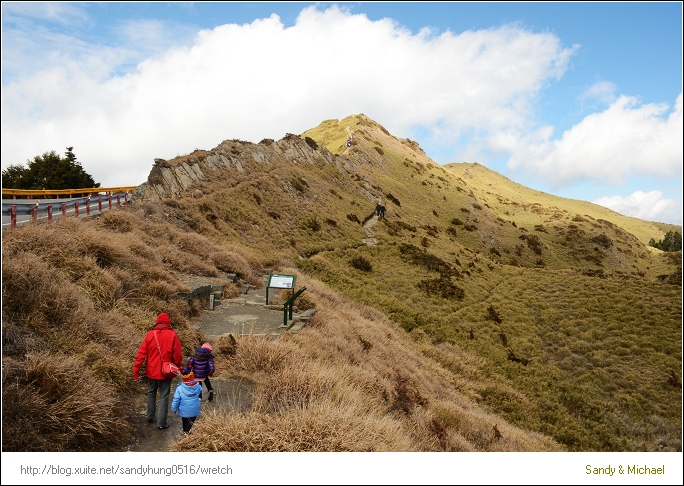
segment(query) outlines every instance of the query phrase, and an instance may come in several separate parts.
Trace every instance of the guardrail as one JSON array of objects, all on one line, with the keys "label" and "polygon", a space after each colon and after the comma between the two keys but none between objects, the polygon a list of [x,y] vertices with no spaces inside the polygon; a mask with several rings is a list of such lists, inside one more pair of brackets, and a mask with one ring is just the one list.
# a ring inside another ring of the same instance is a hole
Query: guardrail
[{"label": "guardrail", "polygon": [[14,204],[2,203],[2,227],[15,227],[19,224],[35,224],[44,219],[50,225],[53,221],[53,208],[61,212],[61,219],[73,213],[73,217],[79,217],[83,208],[86,216],[90,216],[92,212],[97,213],[102,213],[106,210],[110,210],[114,207],[118,208],[129,203],[129,191],[113,194],[109,192],[105,195],[98,195],[94,197],[89,196],[78,198],[74,198],[64,202],[41,202],[37,199],[35,204],[18,201]]},{"label": "guardrail", "polygon": [[119,186],[121,187],[103,188],[91,188],[69,189],[63,189],[59,190],[53,189],[29,190],[19,189],[12,189],[2,188],[2,195],[3,199],[7,196],[13,196],[13,200],[20,196],[25,196],[28,200],[42,195],[44,200],[49,196],[54,196],[58,199],[60,195],[65,195],[70,198],[75,194],[80,194],[84,198],[87,194],[108,193],[127,193],[135,189],[138,186]]}]

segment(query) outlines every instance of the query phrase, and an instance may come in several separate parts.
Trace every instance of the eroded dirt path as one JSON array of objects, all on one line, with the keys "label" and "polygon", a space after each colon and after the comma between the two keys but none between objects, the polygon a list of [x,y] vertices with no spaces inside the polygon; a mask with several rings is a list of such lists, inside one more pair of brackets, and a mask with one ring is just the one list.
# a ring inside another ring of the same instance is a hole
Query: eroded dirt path
[{"label": "eroded dirt path", "polygon": [[363,226],[363,229],[366,235],[366,236],[363,240],[364,244],[368,246],[377,246],[377,241],[374,236],[374,232],[372,231],[372,227],[376,224],[379,216],[375,215],[367,221]]}]

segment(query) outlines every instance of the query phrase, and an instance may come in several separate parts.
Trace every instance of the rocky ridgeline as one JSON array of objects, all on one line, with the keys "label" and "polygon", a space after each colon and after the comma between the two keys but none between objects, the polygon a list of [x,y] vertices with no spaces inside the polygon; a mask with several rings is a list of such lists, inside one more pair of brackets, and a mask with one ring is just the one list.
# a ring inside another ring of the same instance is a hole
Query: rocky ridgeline
[{"label": "rocky ridgeline", "polygon": [[[312,164],[317,161],[336,165],[341,172],[358,175],[358,170],[360,165],[373,166],[383,162],[375,156],[359,151],[354,151],[347,155],[335,155],[322,146],[312,146],[296,135],[289,134],[279,141],[263,141],[258,144],[236,140],[225,141],[211,151],[197,150],[191,154],[170,160],[156,159],[147,181],[133,191],[133,199],[139,201],[158,202],[167,198],[179,198],[192,196],[194,190],[203,184],[211,182],[217,171],[234,170],[240,172],[266,164],[287,162],[294,164]],[[370,186],[362,193],[373,202],[377,197],[369,192]]]}]

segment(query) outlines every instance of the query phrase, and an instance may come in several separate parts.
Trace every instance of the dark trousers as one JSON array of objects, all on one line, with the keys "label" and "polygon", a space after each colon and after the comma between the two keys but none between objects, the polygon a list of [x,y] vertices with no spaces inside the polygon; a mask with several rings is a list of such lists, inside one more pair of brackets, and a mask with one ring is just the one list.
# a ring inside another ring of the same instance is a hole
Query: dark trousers
[{"label": "dark trousers", "polygon": [[[159,380],[152,379],[148,377],[147,408],[147,419],[154,421],[156,416],[156,421],[158,426],[163,427],[167,426],[167,418],[169,407],[169,398],[172,380],[173,379]],[[159,403],[157,408],[157,392],[159,392]]]},{"label": "dark trousers", "polygon": [[183,432],[188,433],[197,417],[197,416],[193,417],[182,417],[183,431]]},{"label": "dark trousers", "polygon": [[[204,380],[200,382],[200,386],[202,382],[203,383],[206,385],[207,391],[213,391],[213,388],[210,381],[209,377],[207,376]],[[202,392],[200,392],[199,398],[202,399]]]}]

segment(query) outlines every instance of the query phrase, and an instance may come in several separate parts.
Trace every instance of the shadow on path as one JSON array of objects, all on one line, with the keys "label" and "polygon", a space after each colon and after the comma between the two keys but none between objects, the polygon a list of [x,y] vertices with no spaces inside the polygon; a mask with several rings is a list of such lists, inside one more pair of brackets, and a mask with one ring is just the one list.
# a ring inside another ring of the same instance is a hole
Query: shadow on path
[{"label": "shadow on path", "polygon": [[[166,451],[176,443],[182,434],[182,421],[180,417],[170,412],[168,420],[169,428],[164,430],[158,430],[155,424],[148,424],[146,418],[146,397],[144,394],[136,407],[138,411],[133,420],[134,437],[125,450],[131,452],[155,452]],[[211,381],[214,391],[214,398],[212,402],[205,401],[201,403],[200,421],[203,414],[212,409],[222,410],[228,413],[235,411],[240,412],[248,410],[251,405],[252,392],[255,384],[246,380],[241,380],[219,377],[212,377]],[[170,402],[178,382],[176,379],[171,390]],[[203,389],[203,397],[208,396],[206,388]]]}]

